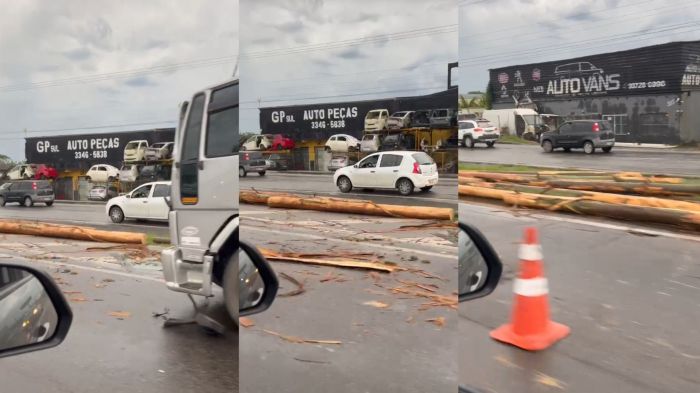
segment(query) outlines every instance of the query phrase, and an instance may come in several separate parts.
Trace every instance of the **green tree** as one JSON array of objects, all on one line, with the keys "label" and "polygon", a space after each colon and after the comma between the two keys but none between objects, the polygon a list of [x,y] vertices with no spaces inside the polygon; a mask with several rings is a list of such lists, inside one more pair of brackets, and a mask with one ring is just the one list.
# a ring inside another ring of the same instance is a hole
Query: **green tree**
[{"label": "green tree", "polygon": [[483,107],[486,109],[492,109],[493,97],[493,92],[491,88],[490,83],[488,83],[486,87],[486,92],[483,96]]}]

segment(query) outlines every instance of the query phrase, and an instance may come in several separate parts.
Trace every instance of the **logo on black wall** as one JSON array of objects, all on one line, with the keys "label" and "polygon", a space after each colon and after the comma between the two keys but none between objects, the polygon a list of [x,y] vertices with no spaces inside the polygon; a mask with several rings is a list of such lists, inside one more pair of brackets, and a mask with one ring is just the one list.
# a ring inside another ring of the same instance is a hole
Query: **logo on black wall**
[{"label": "logo on black wall", "polygon": [[498,80],[500,84],[507,84],[509,80],[509,77],[507,73],[503,72],[498,75]]},{"label": "logo on black wall", "polygon": [[547,95],[590,94],[596,94],[605,93],[609,91],[619,90],[621,86],[620,79],[620,74],[605,74],[604,70],[596,66],[589,62],[573,62],[555,66],[554,75],[559,78],[548,82],[546,93]]},{"label": "logo on black wall", "polygon": [[536,68],[532,70],[532,80],[536,82],[540,81],[541,77],[541,70],[538,68]]}]

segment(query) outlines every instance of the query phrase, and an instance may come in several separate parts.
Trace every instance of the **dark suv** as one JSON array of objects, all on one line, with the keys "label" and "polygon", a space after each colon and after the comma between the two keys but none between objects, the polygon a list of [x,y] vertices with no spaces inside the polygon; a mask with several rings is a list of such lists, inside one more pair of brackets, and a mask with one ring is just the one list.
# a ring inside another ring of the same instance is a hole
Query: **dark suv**
[{"label": "dark suv", "polygon": [[47,207],[52,205],[55,199],[53,187],[49,181],[43,180],[17,180],[6,182],[0,186],[0,206],[5,206],[6,203],[12,202],[16,202],[23,206],[30,207],[36,202],[45,203]]},{"label": "dark suv", "polygon": [[590,154],[594,153],[596,148],[601,148],[605,153],[609,153],[612,149],[615,143],[615,136],[612,128],[609,122],[600,120],[576,120],[563,123],[557,130],[542,133],[540,139],[541,145],[545,152],[549,153],[558,148],[562,148],[567,152],[574,148],[583,148],[585,153]]}]

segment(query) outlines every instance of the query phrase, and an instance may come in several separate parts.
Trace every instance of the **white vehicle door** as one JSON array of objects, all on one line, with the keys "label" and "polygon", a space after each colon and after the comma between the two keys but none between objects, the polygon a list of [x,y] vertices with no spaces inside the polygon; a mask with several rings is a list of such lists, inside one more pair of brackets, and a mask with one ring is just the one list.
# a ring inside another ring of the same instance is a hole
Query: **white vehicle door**
[{"label": "white vehicle door", "polygon": [[170,185],[166,184],[155,184],[153,188],[152,195],[147,203],[148,211],[148,218],[162,220],[167,220],[170,209],[164,197],[170,197]]},{"label": "white vehicle door", "polygon": [[377,184],[377,187],[384,188],[394,188],[400,174],[399,172],[402,161],[404,157],[399,154],[383,153],[378,167],[375,176]]},{"label": "white vehicle door", "polygon": [[334,144],[334,148],[332,149],[333,151],[342,152],[347,152],[348,150],[348,144],[347,137],[345,136],[340,135],[336,137],[336,141]]},{"label": "white vehicle door", "polygon": [[332,150],[330,151],[336,151],[337,146],[335,145],[336,141],[336,136],[331,136],[327,142],[327,146]]},{"label": "white vehicle door", "polygon": [[151,183],[135,189],[126,200],[124,204],[124,213],[126,218],[148,218],[148,209],[149,199],[152,187]]},{"label": "white vehicle door", "polygon": [[354,186],[361,187],[376,187],[377,185],[376,175],[377,167],[381,154],[374,154],[366,157],[357,164],[357,168],[352,169],[350,178]]}]

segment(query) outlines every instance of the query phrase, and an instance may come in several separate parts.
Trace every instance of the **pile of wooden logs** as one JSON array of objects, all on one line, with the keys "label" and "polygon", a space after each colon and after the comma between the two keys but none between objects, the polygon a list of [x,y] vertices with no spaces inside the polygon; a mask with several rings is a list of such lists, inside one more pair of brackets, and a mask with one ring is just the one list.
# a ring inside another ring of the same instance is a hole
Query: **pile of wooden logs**
[{"label": "pile of wooden logs", "polygon": [[10,219],[0,219],[0,233],[28,235],[50,237],[77,240],[103,242],[134,244],[146,244],[147,240],[146,234],[142,233],[110,231],[98,230],[94,228],[81,226],[66,225]]},{"label": "pile of wooden logs", "polygon": [[624,220],[668,224],[700,231],[700,179],[643,174],[634,172],[614,173],[583,171],[543,171],[528,173],[512,173],[469,171],[460,171],[459,176],[459,198],[475,197],[500,200],[507,205],[606,217]]}]

